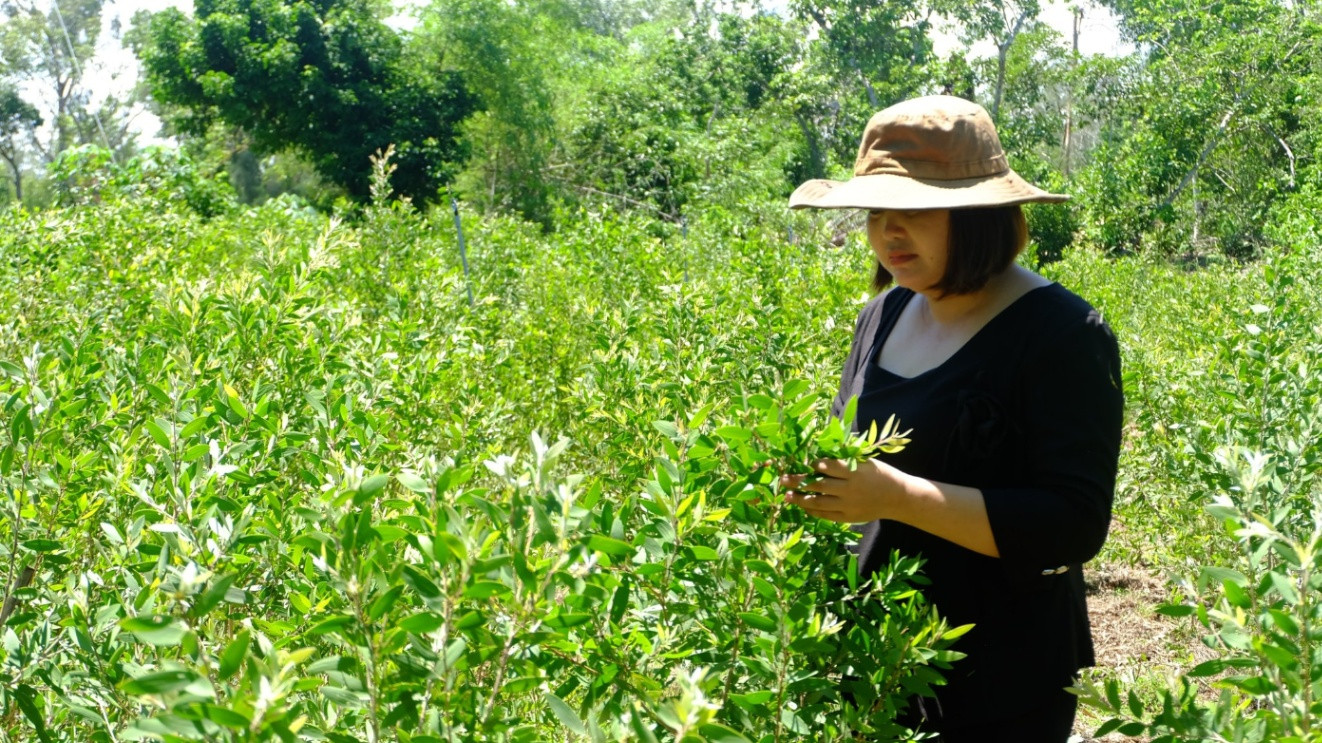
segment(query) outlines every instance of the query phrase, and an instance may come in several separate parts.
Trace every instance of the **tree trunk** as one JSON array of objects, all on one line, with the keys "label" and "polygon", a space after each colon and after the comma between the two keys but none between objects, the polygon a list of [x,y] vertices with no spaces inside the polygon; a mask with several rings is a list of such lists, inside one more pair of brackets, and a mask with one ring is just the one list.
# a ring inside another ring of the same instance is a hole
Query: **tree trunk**
[{"label": "tree trunk", "polygon": [[1200,212],[1198,204],[1198,181],[1196,172],[1192,181],[1192,232],[1190,240],[1190,246],[1191,252],[1196,251],[1200,236],[1199,228],[1200,222]]},{"label": "tree trunk", "polygon": [[[1073,88],[1067,88],[1066,116],[1062,146],[1063,158],[1063,174],[1065,179],[1069,181],[1071,170],[1071,154],[1073,127]],[[1077,61],[1079,54],[1079,37],[1083,11],[1081,7],[1075,7],[1073,15],[1073,55],[1071,59],[1071,69],[1077,68]]]},{"label": "tree trunk", "polygon": [[816,133],[802,114],[796,114],[795,118],[808,145],[811,163],[810,178],[823,178],[825,174],[825,160]]},{"label": "tree trunk", "polygon": [[[1196,177],[1204,161],[1219,142],[1237,111],[1239,105],[1245,94],[1245,89],[1241,88],[1236,94],[1216,129],[1200,153],[1192,167],[1185,175],[1177,186],[1157,208],[1161,208],[1171,205]],[[1302,48],[1302,42],[1297,42],[1283,55],[1276,62],[1277,69],[1281,69],[1285,62],[1293,57]],[[1252,84],[1250,76],[1252,69],[1241,71],[1237,77],[1242,81],[1242,85],[1246,87]]]},{"label": "tree trunk", "polygon": [[869,98],[870,103],[874,111],[881,108],[880,102],[874,88],[871,84],[868,78],[855,61],[851,59],[851,61],[860,76],[862,80]]},{"label": "tree trunk", "polygon": [[35,575],[35,569],[27,565],[16,578],[12,586],[6,591],[3,603],[0,607],[0,626],[4,623],[18,606],[18,600],[16,596],[16,592],[28,586],[31,582]]},{"label": "tree trunk", "polygon": [[1206,158],[1215,147],[1226,130],[1236,111],[1236,107],[1241,96],[1237,96],[1231,107],[1223,117],[1216,130],[1205,145],[1192,167],[1185,175],[1177,186],[1159,206],[1161,208],[1171,205],[1190,184],[1194,182],[1201,167]]},{"label": "tree trunk", "polygon": [[51,154],[51,161],[61,153],[72,146],[73,135],[70,130],[71,118],[70,110],[76,82],[76,76],[73,70],[74,60],[70,59],[66,77],[59,62],[65,54],[63,50],[64,46],[61,42],[66,40],[57,38],[48,25],[45,34],[50,56],[50,63],[56,67],[52,72],[57,109],[54,124],[56,137]]},{"label": "tree trunk", "polygon": [[1029,15],[1028,11],[1024,10],[1019,16],[1005,41],[998,45],[998,72],[992,114],[993,120],[999,123],[999,109],[1002,101],[1006,61],[1009,50]]},{"label": "tree trunk", "polygon": [[[871,106],[875,110],[880,108],[880,102],[875,90],[865,72],[855,57],[851,56],[848,61],[850,66],[859,76],[866,90]],[[830,31],[830,26],[823,15],[817,9],[809,8],[808,12],[824,34]]]},{"label": "tree trunk", "polygon": [[17,155],[8,152],[0,151],[0,157],[3,157],[9,165],[13,173],[13,180],[14,184],[16,201],[21,205],[23,196],[22,189],[22,180],[20,167],[17,159]]}]

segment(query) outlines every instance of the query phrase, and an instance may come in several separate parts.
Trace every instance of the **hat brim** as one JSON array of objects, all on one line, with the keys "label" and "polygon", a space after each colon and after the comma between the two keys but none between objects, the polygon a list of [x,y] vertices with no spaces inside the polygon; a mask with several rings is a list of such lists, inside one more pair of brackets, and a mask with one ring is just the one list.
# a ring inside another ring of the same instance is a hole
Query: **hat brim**
[{"label": "hat brim", "polygon": [[975,208],[1039,202],[1058,203],[1069,199],[1068,195],[1048,193],[1030,184],[1012,170],[995,176],[955,180],[920,179],[901,175],[887,174],[857,176],[847,181],[811,180],[800,185],[790,197],[789,208],[858,209],[887,209],[910,210]]}]

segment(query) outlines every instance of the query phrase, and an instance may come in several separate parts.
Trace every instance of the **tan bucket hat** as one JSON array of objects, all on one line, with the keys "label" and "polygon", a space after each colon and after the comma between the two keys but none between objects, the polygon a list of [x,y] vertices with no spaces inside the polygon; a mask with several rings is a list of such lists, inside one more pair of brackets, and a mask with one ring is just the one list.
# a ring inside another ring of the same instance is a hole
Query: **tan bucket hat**
[{"label": "tan bucket hat", "polygon": [[875,114],[866,127],[855,166],[854,177],[845,182],[817,179],[801,184],[790,197],[790,207],[920,210],[998,206],[1031,202],[1063,202],[1069,196],[1049,193],[1033,186],[1008,167],[994,124],[983,106],[952,96],[927,96],[899,103]]}]

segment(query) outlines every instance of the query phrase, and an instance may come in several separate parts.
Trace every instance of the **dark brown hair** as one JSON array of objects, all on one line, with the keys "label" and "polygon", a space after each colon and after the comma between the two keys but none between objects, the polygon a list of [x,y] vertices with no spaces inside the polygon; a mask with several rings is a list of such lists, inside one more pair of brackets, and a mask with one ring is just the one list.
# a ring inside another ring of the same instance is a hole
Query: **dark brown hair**
[{"label": "dark brown hair", "polygon": [[[993,276],[1008,268],[1027,243],[1027,224],[1020,204],[1006,206],[954,209],[950,210],[948,245],[948,256],[944,275],[932,288],[940,291],[943,296],[972,293],[982,289]],[[880,292],[890,285],[894,278],[878,261],[872,284],[873,292]]]}]

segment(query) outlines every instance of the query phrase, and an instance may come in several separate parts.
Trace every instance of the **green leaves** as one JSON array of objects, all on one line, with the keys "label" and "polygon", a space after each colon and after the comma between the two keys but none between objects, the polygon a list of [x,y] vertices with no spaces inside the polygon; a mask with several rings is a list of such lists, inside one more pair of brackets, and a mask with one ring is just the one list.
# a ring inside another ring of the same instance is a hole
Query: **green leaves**
[{"label": "green leaves", "polygon": [[[236,576],[228,575],[213,580],[197,598],[191,607],[190,614],[194,617],[202,617],[208,614],[230,595]],[[239,596],[243,595],[236,591]]]},{"label": "green leaves", "polygon": [[202,678],[194,672],[185,670],[168,670],[148,673],[127,680],[119,684],[119,688],[127,694],[140,695],[157,695],[193,689],[209,689]]},{"label": "green leaves", "polygon": [[554,694],[548,692],[545,696],[547,704],[559,722],[571,731],[579,735],[587,735],[587,729],[584,723],[566,702]]},{"label": "green leaves", "polygon": [[411,491],[416,493],[425,494],[431,492],[432,488],[424,479],[416,474],[404,472],[396,474],[396,479],[402,486]]},{"label": "green leaves", "polygon": [[[0,279],[25,337],[0,333],[0,354],[14,367],[0,377],[0,512],[17,571],[32,571],[1,634],[5,668],[24,668],[16,723],[32,739],[98,740],[108,729],[124,739],[227,740],[361,739],[409,734],[414,740],[595,738],[759,740],[787,724],[846,734],[841,697],[828,689],[851,654],[886,666],[898,680],[935,663],[938,621],[909,588],[914,566],[901,566],[862,589],[842,545],[846,532],[779,507],[766,461],[770,442],[807,451],[827,428],[820,380],[769,384],[767,378],[828,369],[840,349],[805,332],[856,295],[838,255],[802,245],[792,250],[819,291],[777,312],[751,312],[743,297],[758,293],[769,303],[793,287],[773,275],[765,238],[721,244],[683,283],[646,222],[616,222],[542,240],[501,219],[474,222],[474,288],[498,299],[468,308],[440,233],[416,212],[374,214],[372,227],[335,223],[276,203],[204,222],[188,214],[108,202],[101,208],[22,217],[0,210],[8,254],[29,267],[58,254],[60,271],[39,282]],[[839,630],[843,621],[886,629],[862,644]],[[877,719],[892,713],[908,692],[874,707]],[[728,224],[693,221],[691,240]],[[503,273],[515,265],[539,274],[537,283]],[[788,724],[779,711],[790,700],[797,712]]]},{"label": "green leaves", "polygon": [[58,542],[54,540],[44,539],[31,539],[22,542],[22,547],[33,552],[42,553],[49,553],[54,552],[60,549],[62,545]]},{"label": "green leaves", "polygon": [[407,631],[422,634],[435,631],[445,624],[445,618],[432,612],[422,612],[402,619],[397,623],[398,627]]},{"label": "green leaves", "polygon": [[599,551],[613,557],[626,557],[634,554],[634,547],[624,541],[600,534],[595,534],[588,537],[587,544],[589,549]]},{"label": "green leaves", "polygon": [[[1238,293],[1226,312],[1201,324],[1181,321],[1195,336],[1188,341],[1204,351],[1178,378],[1198,380],[1194,394],[1170,394],[1162,381],[1138,382],[1132,392],[1146,407],[1144,426],[1154,431],[1136,464],[1160,475],[1135,474],[1139,480],[1161,482],[1169,476],[1169,494],[1203,505],[1204,519],[1186,505],[1165,507],[1168,498],[1144,497],[1161,509],[1160,539],[1146,539],[1176,554],[1195,550],[1204,566],[1180,581],[1181,601],[1157,608],[1162,615],[1188,618],[1214,656],[1185,667],[1179,683],[1159,690],[1155,700],[1146,694],[1123,693],[1118,683],[1108,681],[1105,695],[1087,695],[1084,699],[1113,717],[1105,729],[1171,741],[1291,739],[1311,724],[1297,700],[1315,694],[1319,683],[1301,670],[1322,657],[1305,629],[1317,619],[1319,608],[1306,591],[1321,588],[1316,579],[1320,544],[1314,520],[1319,462],[1297,443],[1317,430],[1318,378],[1310,358],[1317,350],[1306,329],[1316,322],[1318,308],[1295,294],[1302,270],[1315,282],[1317,271],[1279,258],[1262,267],[1262,281],[1250,291]],[[1199,545],[1175,551],[1175,533],[1199,534]],[[1199,692],[1210,686],[1218,695]]]},{"label": "green leaves", "polygon": [[381,474],[365,478],[358,487],[354,500],[355,504],[361,505],[376,497],[384,490],[390,479],[388,475]]},{"label": "green leaves", "polygon": [[251,641],[251,634],[249,630],[242,630],[226,645],[219,655],[217,670],[218,677],[222,680],[229,679],[237,673],[246,657]]},{"label": "green leaves", "polygon": [[35,704],[36,692],[32,687],[26,684],[20,684],[13,690],[13,695],[21,712],[35,730],[38,740],[42,743],[51,743],[53,739],[48,734],[44,718],[40,710]]},{"label": "green leaves", "polygon": [[749,626],[755,629],[767,632],[776,632],[778,628],[777,623],[772,619],[764,615],[750,612],[740,612],[737,616],[742,621]]},{"label": "green leaves", "polygon": [[133,634],[139,641],[157,646],[173,646],[179,644],[188,630],[186,626],[172,617],[158,616],[140,616],[122,620],[119,624],[122,629]]},{"label": "green leaves", "polygon": [[148,432],[153,440],[160,446],[165,449],[170,449],[172,445],[170,437],[165,431],[163,427],[156,422],[148,421],[143,424],[144,429]]}]

